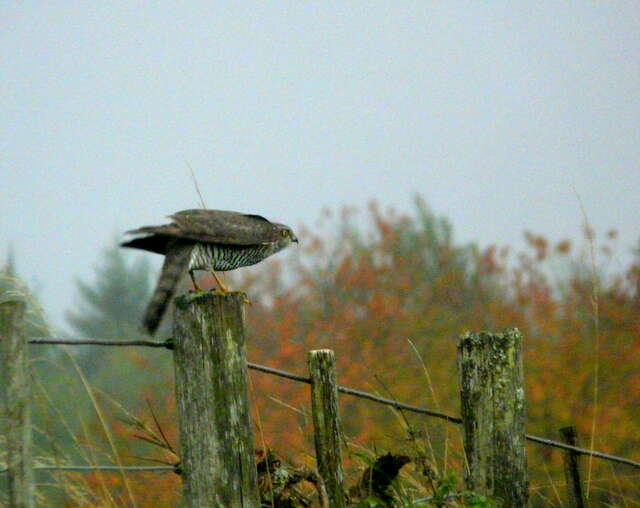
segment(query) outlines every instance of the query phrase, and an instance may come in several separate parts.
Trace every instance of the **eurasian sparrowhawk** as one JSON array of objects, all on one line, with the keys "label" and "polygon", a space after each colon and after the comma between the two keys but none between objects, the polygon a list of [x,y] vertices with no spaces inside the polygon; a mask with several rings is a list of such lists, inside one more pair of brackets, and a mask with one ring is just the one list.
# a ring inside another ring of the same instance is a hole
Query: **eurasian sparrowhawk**
[{"label": "eurasian sparrowhawk", "polygon": [[188,271],[197,290],[193,274],[194,270],[210,270],[224,293],[230,291],[216,276],[215,271],[227,271],[257,263],[288,246],[291,242],[298,242],[297,238],[288,226],[271,222],[261,216],[228,211],[199,209],[179,211],[170,217],[173,221],[169,224],[157,226],[148,226],[126,232],[139,236],[121,245],[127,247],[140,249],[166,255],[160,276],[152,298],[147,308],[143,322],[144,326],[151,335],[155,332],[183,274]]}]

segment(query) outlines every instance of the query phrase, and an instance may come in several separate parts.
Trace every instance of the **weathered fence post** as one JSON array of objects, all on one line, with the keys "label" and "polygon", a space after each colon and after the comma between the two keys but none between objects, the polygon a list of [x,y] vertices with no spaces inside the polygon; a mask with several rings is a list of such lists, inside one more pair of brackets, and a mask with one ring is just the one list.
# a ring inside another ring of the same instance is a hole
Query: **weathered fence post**
[{"label": "weathered fence post", "polygon": [[506,507],[523,507],[527,505],[528,487],[526,471],[525,427],[525,404],[523,384],[522,347],[522,335],[516,328],[500,333],[467,333],[462,336],[458,348],[458,363],[461,391],[461,412],[463,421],[464,445],[468,466],[466,482],[469,489],[494,499]]},{"label": "weathered fence post", "polygon": [[248,395],[243,306],[244,294],[197,293],[183,295],[176,298],[173,330],[176,395],[180,428],[181,462],[185,502],[187,507],[259,507],[254,443],[252,434]]},{"label": "weathered fence post", "polygon": [[309,351],[308,356],[308,365],[311,381],[312,416],[314,427],[314,438],[318,471],[324,482],[330,506],[340,508],[346,506],[342,465],[341,444],[342,439],[338,405],[338,395],[334,353],[331,349]]},{"label": "weathered fence post", "polygon": [[[570,450],[564,451],[564,469],[570,506],[578,508],[585,508],[587,505],[581,483],[579,463],[579,454]],[[571,446],[578,446],[577,433],[575,427],[571,426],[558,429],[564,441]]]},{"label": "weathered fence post", "polygon": [[30,508],[34,506],[34,484],[32,458],[31,411],[30,407],[31,397],[30,377],[27,352],[28,344],[24,329],[25,304],[21,301],[8,301],[0,303],[0,362],[1,378],[4,395],[4,434],[6,438],[9,497],[9,508]]}]

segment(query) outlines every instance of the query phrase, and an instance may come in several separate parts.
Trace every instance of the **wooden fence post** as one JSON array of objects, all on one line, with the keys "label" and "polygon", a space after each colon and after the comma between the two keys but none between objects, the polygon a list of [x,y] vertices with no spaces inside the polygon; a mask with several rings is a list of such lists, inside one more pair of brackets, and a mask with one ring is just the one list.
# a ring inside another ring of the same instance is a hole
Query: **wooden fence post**
[{"label": "wooden fence post", "polygon": [[342,465],[341,445],[342,437],[338,406],[338,395],[334,353],[331,349],[309,351],[308,356],[308,365],[311,381],[312,416],[314,427],[314,438],[318,471],[325,485],[330,507],[342,508],[346,506]]},{"label": "wooden fence post", "polygon": [[[579,463],[579,454],[570,450],[564,451],[564,469],[570,506],[578,508],[585,508],[587,505],[581,483]],[[572,446],[578,446],[577,433],[575,427],[570,426],[559,429],[561,436],[566,443]]]},{"label": "wooden fence post", "polygon": [[501,333],[467,333],[461,336],[458,348],[458,363],[461,391],[461,411],[463,426],[464,445],[468,466],[465,477],[468,489],[491,498],[506,507],[523,507],[527,505],[528,487],[526,468],[525,427],[525,404],[523,383],[522,348],[522,334],[515,328]]},{"label": "wooden fence post", "polygon": [[256,507],[260,505],[254,447],[248,398],[248,378],[246,362],[243,308],[244,295],[237,293],[195,293],[176,297],[173,331],[176,394],[180,427],[181,463],[185,502],[187,507]]},{"label": "wooden fence post", "polygon": [[4,395],[4,433],[6,438],[9,497],[9,508],[30,508],[34,506],[34,484],[32,458],[31,404],[31,391],[27,349],[28,344],[24,329],[25,304],[21,301],[5,301],[0,304],[0,365],[2,384]]}]

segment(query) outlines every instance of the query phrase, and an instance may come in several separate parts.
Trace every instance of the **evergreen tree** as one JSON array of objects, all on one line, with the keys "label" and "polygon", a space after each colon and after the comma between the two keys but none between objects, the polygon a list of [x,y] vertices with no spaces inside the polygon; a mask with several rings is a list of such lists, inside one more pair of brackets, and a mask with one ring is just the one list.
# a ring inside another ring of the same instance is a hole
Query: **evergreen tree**
[{"label": "evergreen tree", "polygon": [[143,313],[151,295],[150,272],[150,265],[147,258],[141,257],[130,263],[123,250],[117,244],[104,250],[100,266],[96,267],[96,279],[94,284],[78,280],[77,285],[81,300],[77,310],[67,312],[67,319],[76,333],[82,336],[93,337],[130,339],[141,334],[140,325]]},{"label": "evergreen tree", "polygon": [[[94,282],[77,281],[79,303],[74,309],[67,312],[67,320],[78,337],[100,338],[115,340],[134,340],[146,337],[141,326],[143,313],[151,297],[152,286],[150,261],[146,255],[132,260],[131,255],[115,243],[105,249],[95,270]],[[140,393],[157,393],[161,396],[165,395],[166,376],[171,374],[171,356],[164,351],[147,348],[77,347],[74,355],[80,368],[96,391],[108,393],[124,407],[134,409],[144,403]]]}]

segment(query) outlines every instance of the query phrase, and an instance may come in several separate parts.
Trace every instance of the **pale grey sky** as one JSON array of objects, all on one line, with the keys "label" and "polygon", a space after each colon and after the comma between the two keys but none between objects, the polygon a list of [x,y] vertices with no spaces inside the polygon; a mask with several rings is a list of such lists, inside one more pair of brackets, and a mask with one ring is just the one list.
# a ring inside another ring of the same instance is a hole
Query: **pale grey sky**
[{"label": "pale grey sky", "polygon": [[323,206],[362,205],[372,198],[408,211],[412,194],[421,192],[435,211],[450,218],[461,241],[517,243],[526,229],[542,232],[554,239],[579,236],[582,218],[575,192],[581,196],[595,229],[619,228],[623,251],[638,240],[640,183],[640,8],[637,2],[431,2],[423,0],[412,2],[88,2],[3,2],[0,8],[2,134],[0,144],[0,259],[10,243],[15,249],[20,276],[37,284],[44,308],[57,325],[75,301],[74,277],[90,278],[101,250],[123,229],[160,222],[170,212],[199,205],[184,161],[194,166],[208,207],[254,212],[293,226],[316,221]]}]

